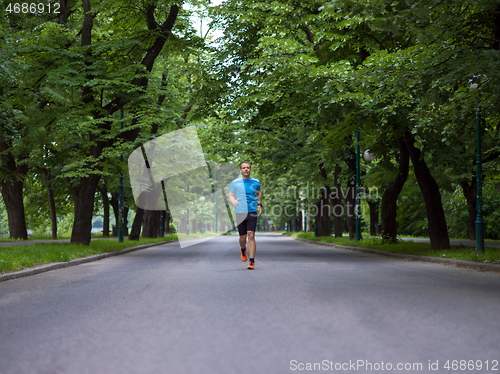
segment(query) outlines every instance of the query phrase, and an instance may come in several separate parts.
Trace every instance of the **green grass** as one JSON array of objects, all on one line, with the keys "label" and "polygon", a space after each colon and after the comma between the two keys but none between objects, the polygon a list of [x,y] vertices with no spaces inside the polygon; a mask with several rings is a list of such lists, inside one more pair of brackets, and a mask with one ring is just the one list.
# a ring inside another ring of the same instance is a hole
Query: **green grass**
[{"label": "green grass", "polygon": [[65,262],[98,254],[117,251],[135,246],[160,242],[177,239],[176,235],[168,235],[163,238],[147,239],[142,239],[138,241],[133,241],[126,239],[121,243],[117,240],[92,240],[89,246],[77,244],[63,243],[39,243],[32,245],[24,245],[0,246],[0,273],[15,271],[44,264],[59,262]]},{"label": "green grass", "polygon": [[388,244],[382,243],[382,240],[378,238],[372,238],[364,239],[358,242],[350,240],[346,237],[339,238],[331,237],[315,237],[313,233],[294,232],[285,234],[299,238],[347,246],[365,248],[395,253],[434,257],[453,259],[485,263],[493,263],[500,264],[500,248],[486,248],[485,253],[477,255],[474,248],[456,248],[441,250],[432,250],[429,243],[417,243],[410,241],[400,241],[395,244]]}]

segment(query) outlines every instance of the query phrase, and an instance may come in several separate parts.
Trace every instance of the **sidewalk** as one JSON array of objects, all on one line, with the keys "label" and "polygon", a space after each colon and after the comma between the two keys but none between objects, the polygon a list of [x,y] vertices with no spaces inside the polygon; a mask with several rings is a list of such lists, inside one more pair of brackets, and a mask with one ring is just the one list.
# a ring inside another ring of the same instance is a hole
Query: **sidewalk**
[{"label": "sidewalk", "polygon": [[[459,246],[475,248],[476,246],[476,241],[472,240],[450,240],[450,245],[452,246],[461,247]],[[398,238],[405,241],[412,241],[416,243],[430,243],[430,239],[424,238],[411,238],[401,237],[403,238]],[[492,241],[486,240],[484,243],[486,248],[500,248],[500,241]]]},{"label": "sidewalk", "polygon": [[[393,252],[389,252],[376,249],[347,246],[343,245],[293,237],[296,240],[313,243],[320,245],[328,246],[336,248],[368,253],[376,255],[397,258],[414,261],[423,262],[434,263],[446,265],[453,265],[459,267],[472,269],[482,271],[489,271],[500,272],[500,264],[496,263],[488,263],[468,261],[449,258],[404,254]],[[475,241],[463,240],[464,241],[454,240],[449,243],[457,246],[463,243],[464,247],[475,247]],[[420,238],[398,238],[401,240],[420,242],[430,242],[430,239]],[[498,248],[500,242],[496,241],[495,242],[489,241],[489,248]],[[467,246],[464,244],[473,244],[472,246]]]},{"label": "sidewalk", "polygon": [[[22,240],[4,241],[0,241],[0,246],[16,246],[29,245],[33,245],[37,243],[69,243],[71,239],[57,239],[55,240],[51,239],[48,239],[44,240]],[[92,240],[118,240],[118,238],[116,237],[102,237],[98,238],[92,238]]]},{"label": "sidewalk", "polygon": [[[155,246],[161,245],[172,241],[166,241],[140,245],[127,248],[118,251],[106,252],[72,260],[70,261],[50,263],[44,264],[29,268],[26,268],[21,270],[4,273],[0,273],[0,282],[33,275],[38,274],[57,269],[69,267],[100,260],[106,258],[120,255]],[[47,242],[69,242],[69,240],[43,240],[39,241],[19,241],[26,245]],[[118,238],[109,238],[113,240]]]},{"label": "sidewalk", "polygon": [[0,246],[14,246],[29,245],[33,245],[37,243],[47,243],[58,242],[62,243],[66,242],[69,243],[71,239],[61,239],[53,240],[47,239],[49,240],[25,240],[5,241],[0,241]]}]

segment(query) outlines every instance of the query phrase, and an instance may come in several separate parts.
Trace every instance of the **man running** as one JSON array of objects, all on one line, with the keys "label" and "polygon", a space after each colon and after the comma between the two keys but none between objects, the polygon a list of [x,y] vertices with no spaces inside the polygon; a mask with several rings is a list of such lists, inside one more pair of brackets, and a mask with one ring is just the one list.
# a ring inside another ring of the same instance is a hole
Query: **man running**
[{"label": "man running", "polygon": [[248,240],[249,261],[247,269],[253,270],[255,265],[256,243],[255,238],[255,234],[257,223],[257,216],[262,214],[262,195],[260,191],[260,180],[250,177],[251,171],[251,164],[248,162],[241,162],[240,167],[241,177],[235,179],[230,186],[229,199],[235,208],[237,222],[239,235],[239,242],[241,250],[240,257],[243,262],[247,261],[247,238]]}]

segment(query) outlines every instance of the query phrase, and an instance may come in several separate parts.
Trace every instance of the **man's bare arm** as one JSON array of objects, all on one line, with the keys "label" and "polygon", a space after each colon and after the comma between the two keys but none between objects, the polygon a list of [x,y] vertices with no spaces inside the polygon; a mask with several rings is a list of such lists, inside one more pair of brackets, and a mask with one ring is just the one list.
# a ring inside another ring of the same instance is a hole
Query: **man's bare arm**
[{"label": "man's bare arm", "polygon": [[236,196],[232,193],[230,191],[228,195],[229,201],[234,205],[232,206],[237,206],[239,205],[239,201],[234,197]]},{"label": "man's bare arm", "polygon": [[260,216],[262,213],[262,193],[260,191],[256,191],[256,195],[258,198],[258,206],[257,206],[259,214]]}]

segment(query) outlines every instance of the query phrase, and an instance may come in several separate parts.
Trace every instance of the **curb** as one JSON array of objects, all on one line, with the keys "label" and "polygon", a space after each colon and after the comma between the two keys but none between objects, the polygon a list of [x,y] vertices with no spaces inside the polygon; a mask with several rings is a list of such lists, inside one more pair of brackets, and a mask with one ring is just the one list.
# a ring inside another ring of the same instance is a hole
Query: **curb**
[{"label": "curb", "polygon": [[0,282],[30,276],[50,271],[69,267],[100,260],[106,258],[120,255],[151,247],[168,243],[174,242],[174,240],[148,244],[127,248],[117,251],[103,253],[82,258],[75,259],[67,262],[62,262],[46,264],[31,268],[21,270],[4,274],[0,274]]},{"label": "curb", "polygon": [[500,272],[500,264],[481,263],[477,262],[443,258],[436,257],[401,254],[390,252],[371,249],[367,248],[344,246],[335,244],[316,241],[292,237],[297,240],[315,244],[328,246],[340,249],[344,249],[348,250],[361,252],[383,256],[404,259],[414,261],[432,263],[446,265],[452,265],[458,267],[471,269],[481,271]]}]

